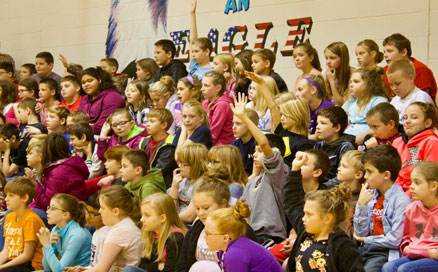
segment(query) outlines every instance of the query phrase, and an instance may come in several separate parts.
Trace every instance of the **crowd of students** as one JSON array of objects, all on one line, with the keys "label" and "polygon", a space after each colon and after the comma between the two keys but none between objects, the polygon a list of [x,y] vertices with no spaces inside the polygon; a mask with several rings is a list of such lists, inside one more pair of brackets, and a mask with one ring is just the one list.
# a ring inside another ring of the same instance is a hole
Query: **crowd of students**
[{"label": "crowd of students", "polygon": [[[373,40],[362,40],[355,49],[359,67],[351,68],[347,46],[341,42],[331,43],[324,51],[327,67],[322,70],[317,51],[308,43],[296,45],[293,55],[296,67],[303,72],[296,80],[284,80],[274,71],[275,53],[267,49],[243,50],[235,55],[223,53],[211,57],[212,43],[208,38],[196,36],[196,0],[191,10],[190,63],[188,68],[175,58],[175,45],[166,38],[155,43],[154,58],[138,59],[135,79],[118,73],[117,59],[103,58],[98,66],[85,69],[59,55],[66,71],[62,77],[52,71],[54,60],[50,52],[41,52],[36,55],[35,64],[27,63],[16,73],[13,59],[5,53],[0,56],[0,146],[1,216],[0,271],[234,271],[436,271],[438,267],[438,119],[435,105],[437,86],[431,70],[413,57],[409,39],[400,34],[394,34],[383,40],[383,54]],[[388,65],[382,68],[378,66],[384,57]]]}]

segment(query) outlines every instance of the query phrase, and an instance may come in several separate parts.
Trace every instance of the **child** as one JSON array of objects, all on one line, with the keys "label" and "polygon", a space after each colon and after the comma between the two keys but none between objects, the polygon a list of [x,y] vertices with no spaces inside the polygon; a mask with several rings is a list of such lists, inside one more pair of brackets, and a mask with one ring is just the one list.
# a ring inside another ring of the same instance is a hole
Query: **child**
[{"label": "child", "polygon": [[149,86],[146,81],[140,80],[132,80],[128,85],[125,91],[126,103],[126,107],[129,111],[132,117],[136,124],[146,125],[147,115],[152,105],[152,101],[149,95]]},{"label": "child", "polygon": [[384,263],[399,258],[399,247],[402,240],[405,212],[406,208],[411,201],[395,181],[401,166],[401,161],[396,149],[388,145],[380,145],[369,150],[365,153],[362,159],[365,169],[365,177],[366,183],[362,187],[356,206],[354,218],[354,238],[363,244],[361,253],[363,257],[366,271],[380,271]]},{"label": "child", "polygon": [[144,199],[141,205],[141,222],[143,223],[142,234],[142,238],[145,246],[139,266],[141,269],[134,267],[125,267],[124,272],[146,271],[151,272],[166,271],[175,271],[176,265],[183,241],[185,232],[187,231],[184,225],[181,221],[179,217],[172,199],[167,194],[157,193],[148,196]]},{"label": "child", "polygon": [[295,66],[302,71],[302,74],[297,77],[294,88],[293,92],[295,96],[297,96],[298,84],[303,78],[306,75],[321,75],[321,66],[319,58],[318,53],[314,47],[309,43],[301,43],[296,46],[293,51],[293,55]]},{"label": "child", "polygon": [[172,144],[173,140],[173,135],[168,134],[167,131],[173,122],[173,118],[170,112],[166,109],[159,108],[155,108],[148,112],[146,126],[149,136],[142,139],[139,144],[138,148],[144,150],[149,159],[150,169],[154,168],[161,169],[162,174],[167,188],[171,187],[173,171],[177,166],[175,160],[175,146]]},{"label": "child", "polygon": [[249,223],[261,241],[265,241],[271,239],[277,242],[281,242],[286,236],[286,223],[283,205],[283,189],[285,180],[289,171],[288,167],[283,163],[284,145],[283,140],[278,136],[270,134],[268,139],[245,114],[246,97],[240,94],[238,100],[235,99],[235,106],[230,106],[237,117],[247,126],[257,143],[254,155],[254,169],[244,190],[243,197],[248,203],[252,211]]},{"label": "child", "polygon": [[343,133],[348,123],[348,117],[344,110],[340,107],[334,106],[330,106],[318,110],[317,117],[316,138],[321,142],[315,143],[314,149],[319,149],[324,151],[329,155],[330,163],[330,170],[326,177],[326,181],[335,177],[340,159],[344,153],[350,150],[356,150],[354,137]]},{"label": "child", "polygon": [[[49,52],[41,52],[36,55],[35,60],[35,64],[36,74],[32,75],[32,78],[35,79],[39,84],[41,80],[48,78],[54,79],[55,80],[57,84],[56,86],[59,86],[60,80],[61,80],[61,76],[53,72],[54,60],[53,55]],[[58,91],[58,87],[57,87],[56,88],[57,93]]]},{"label": "child", "polygon": [[17,93],[15,84],[13,82],[4,80],[0,80],[0,113],[2,113],[5,117],[7,122],[12,123],[17,126],[19,125],[16,115],[14,107],[14,104],[17,100]]},{"label": "child", "polygon": [[[255,151],[255,147],[256,145],[255,140],[248,128],[235,114],[233,117],[233,134],[236,139],[230,144],[237,147],[240,151],[244,168],[248,176],[252,174],[253,168],[253,155]],[[246,108],[245,113],[252,122],[256,125],[258,125],[259,119],[257,112],[251,109]]]},{"label": "child", "polygon": [[226,85],[226,81],[223,75],[213,71],[210,71],[205,74],[202,80],[202,91],[205,99],[202,104],[204,108],[207,112],[210,125],[210,129],[214,145],[219,145],[230,144],[234,139],[232,131],[232,121],[233,115],[229,105],[234,102],[230,96],[224,94]]},{"label": "child", "polygon": [[24,170],[27,166],[26,159],[26,150],[28,143],[19,138],[19,132],[18,128],[14,125],[10,123],[7,123],[0,127],[0,150],[2,154],[1,163],[2,171],[6,177],[17,176],[21,176],[24,174]]},{"label": "child", "polygon": [[38,241],[37,234],[40,228],[44,227],[44,223],[37,214],[27,207],[32,200],[35,194],[35,183],[26,177],[22,177],[10,181],[6,185],[4,190],[6,194],[6,202],[9,210],[13,210],[4,217],[4,231],[5,243],[3,249],[0,254],[0,271],[32,271],[42,269],[42,260],[43,254],[41,245]]},{"label": "child", "polygon": [[423,161],[416,165],[411,174],[413,182],[410,187],[414,202],[407,206],[405,216],[405,222],[403,234],[403,240],[400,247],[403,257],[399,259],[386,263],[383,267],[382,272],[403,271],[435,271],[438,269],[437,254],[437,241],[433,238],[436,234],[437,218],[437,209],[438,199],[437,194],[438,188],[436,178],[438,175],[438,162]]},{"label": "child", "polygon": [[39,86],[37,82],[32,78],[25,78],[27,79],[20,80],[18,84],[18,97],[21,101],[25,98],[30,98],[37,99],[39,94]]},{"label": "child", "polygon": [[55,133],[49,133],[48,137],[44,141],[41,158],[42,168],[42,179],[37,184],[37,190],[36,195],[30,207],[46,210],[49,205],[51,197],[58,193],[66,193],[74,196],[81,200],[85,200],[85,180],[89,177],[89,172],[85,163],[79,156],[75,155],[71,156],[67,139],[62,135]]},{"label": "child", "polygon": [[42,103],[42,108],[40,112],[40,119],[42,124],[46,124],[46,122],[48,114],[48,108],[58,105],[59,103],[57,99],[58,98],[57,87],[57,83],[54,79],[48,78],[40,81],[39,86],[39,98]]},{"label": "child", "polygon": [[348,113],[349,124],[344,133],[356,136],[356,142],[363,142],[363,138],[368,134],[369,128],[368,124],[366,122],[366,114],[368,111],[379,103],[388,102],[388,98],[385,92],[383,82],[379,73],[374,69],[369,69],[359,68],[352,73],[350,84],[350,92],[351,98],[346,101],[341,107]]},{"label": "child", "polygon": [[433,104],[427,104],[420,102],[415,102],[408,106],[404,114],[404,119],[403,126],[405,134],[393,141],[393,146],[397,149],[402,160],[402,168],[397,179],[397,182],[404,191],[410,196],[410,189],[411,181],[410,177],[412,169],[415,163],[421,161],[438,161],[438,155],[436,151],[438,147],[438,137],[432,130],[438,126],[438,119],[435,107]]},{"label": "child", "polygon": [[77,154],[84,160],[86,164],[90,174],[88,179],[92,179],[102,175],[104,169],[104,165],[102,161],[98,158],[97,153],[97,145],[95,144],[93,132],[92,127],[86,122],[79,122],[69,127],[68,132],[70,139],[70,144],[73,148],[73,152]]},{"label": "child", "polygon": [[432,97],[433,101],[437,101],[437,97],[436,95],[437,89],[437,85],[435,79],[431,70],[424,64],[411,56],[411,52],[412,53],[410,40],[409,40],[400,33],[396,33],[387,37],[383,42],[384,52],[384,56],[386,61],[388,65],[384,67],[385,71],[385,81],[390,88],[394,88],[389,80],[387,69],[389,69],[388,64],[389,66],[392,62],[398,59],[402,59],[409,60],[413,64],[415,68],[414,81],[414,85],[427,93]]},{"label": "child", "polygon": [[189,74],[197,77],[201,82],[205,73],[206,73],[212,70],[210,63],[210,56],[213,50],[213,46],[211,40],[205,37],[198,38],[197,24],[196,19],[196,14],[197,0],[193,0],[192,7],[190,11],[190,32],[189,49],[190,55]]},{"label": "child", "polygon": [[138,80],[146,81],[149,86],[150,86],[154,83],[154,79],[155,75],[159,69],[159,67],[155,61],[153,59],[149,58],[143,58],[145,59],[141,59],[136,62],[136,75]]},{"label": "child", "polygon": [[129,150],[123,154],[120,172],[122,180],[126,185],[125,186],[129,191],[139,196],[139,199],[143,200],[146,196],[153,193],[162,192],[166,192],[166,186],[163,179],[162,173],[160,169],[150,169],[149,164],[149,160],[144,150]]},{"label": "child", "polygon": [[189,75],[187,76],[179,79],[178,83],[177,84],[177,93],[176,93],[181,104],[182,105],[186,102],[190,100],[194,100],[199,102],[203,101],[201,89],[202,85],[202,83],[194,76]]},{"label": "child", "polygon": [[225,90],[225,94],[230,95],[228,96],[232,97],[235,95],[235,90],[236,78],[234,73],[235,71],[234,66],[235,64],[233,55],[229,53],[219,53],[213,58],[212,69],[212,70],[224,75],[225,79],[226,79],[227,83]]},{"label": "child", "polygon": [[187,76],[187,72],[186,67],[181,61],[174,59],[176,51],[174,43],[170,40],[164,39],[155,42],[154,57],[157,64],[162,67],[155,73],[154,82],[158,82],[162,76],[166,76],[167,75],[172,77],[175,84],[181,78]]},{"label": "child", "polygon": [[41,175],[43,171],[43,167],[41,162],[42,158],[42,154],[43,146],[44,142],[48,135],[44,134],[43,135],[33,136],[26,150],[26,157],[27,163],[30,168],[25,168],[25,173],[27,177],[34,181],[41,182],[42,179]]},{"label": "child", "polygon": [[251,72],[253,72],[252,67],[252,56],[254,52],[252,50],[248,49],[243,49],[238,53],[236,54],[234,59],[235,63],[235,69],[236,79],[235,92],[236,94],[241,93],[245,94],[247,96],[248,94],[251,81],[249,78],[247,78],[244,72],[246,71]]},{"label": "child", "polygon": [[351,74],[351,68],[349,64],[349,56],[348,47],[342,42],[335,42],[328,45],[324,51],[325,56],[326,60],[326,68],[322,72],[323,76],[327,82],[328,92],[329,96],[332,97],[332,102],[341,107],[348,98],[348,88],[350,80]]},{"label": "child", "polygon": [[104,58],[100,60],[100,67],[107,72],[113,77],[116,75],[118,68],[118,63],[117,59],[113,58]]},{"label": "child", "polygon": [[62,78],[60,82],[61,92],[62,98],[63,96],[63,101],[61,101],[59,105],[62,106],[67,107],[71,113],[72,112],[78,110],[82,98],[81,93],[81,84],[78,78],[73,76],[67,76],[63,78]]},{"label": "child", "polygon": [[226,272],[237,271],[250,271],[250,269],[254,271],[276,271],[281,272],[283,270],[272,254],[269,253],[264,247],[249,239],[245,236],[246,228],[246,219],[251,213],[250,209],[244,200],[238,200],[235,206],[231,208],[224,208],[214,211],[209,214],[205,224],[205,238],[210,251],[219,250],[219,262],[221,269]]},{"label": "child", "polygon": [[42,133],[47,135],[48,131],[45,126],[38,122],[38,117],[35,110],[37,104],[35,100],[31,98],[26,98],[17,104],[17,117],[20,123],[20,138],[23,138],[23,140],[29,142],[31,135],[40,134]]},{"label": "child", "polygon": [[400,124],[403,125],[405,110],[410,104],[414,102],[434,103],[431,97],[427,93],[416,87],[414,80],[416,76],[415,68],[411,61],[406,59],[398,59],[391,62],[386,72],[390,84],[392,89],[396,96],[391,100],[391,104],[396,108],[399,114],[400,120]]},{"label": "child", "polygon": [[84,112],[80,110],[76,110],[78,111],[70,112],[70,113],[67,118],[67,127],[69,127],[74,124],[78,122],[85,122],[89,123],[90,119],[89,115]]},{"label": "child", "polygon": [[272,77],[275,81],[278,88],[279,92],[287,92],[288,88],[286,84],[280,75],[276,73],[273,69],[276,59],[275,53],[273,51],[263,48],[265,49],[260,49],[256,50],[252,56],[252,68],[255,74],[260,75],[268,76]]},{"label": "child", "polygon": [[[42,227],[37,235],[43,247],[43,265],[45,271],[63,271],[65,267],[78,265],[83,266],[88,265],[90,260],[91,238],[90,232],[84,227],[85,223],[85,214],[83,204],[79,203],[78,199],[73,196],[66,194],[55,194],[51,200],[47,212],[48,223],[56,226],[51,230]],[[60,259],[57,258],[60,254]]]},{"label": "child", "polygon": [[377,67],[378,64],[382,61],[384,57],[383,53],[379,51],[379,47],[375,41],[368,39],[366,39],[359,42],[356,47],[355,52],[357,58],[358,66],[362,68],[369,69],[369,68],[373,69]]},{"label": "child", "polygon": [[47,109],[47,113],[48,113],[46,121],[47,129],[49,133],[53,132],[58,133],[64,135],[69,141],[69,136],[67,132],[66,133],[67,126],[66,122],[67,118],[70,113],[69,110],[65,107],[57,105],[58,106],[53,106]]},{"label": "child", "polygon": [[14,73],[15,75],[14,67],[11,63],[7,62],[0,62],[0,80],[2,80],[9,81],[13,83],[14,81]]},{"label": "child", "polygon": [[35,64],[31,63],[26,63],[22,65],[19,72],[19,81],[21,81],[25,79],[29,79],[30,78],[36,73]]},{"label": "child", "polygon": [[174,122],[168,132],[173,135],[175,134],[177,129],[181,126],[181,105],[175,92],[175,88],[173,80],[170,76],[163,76],[149,88],[149,94],[152,100],[153,106],[155,108],[164,108],[169,110],[174,118]]}]

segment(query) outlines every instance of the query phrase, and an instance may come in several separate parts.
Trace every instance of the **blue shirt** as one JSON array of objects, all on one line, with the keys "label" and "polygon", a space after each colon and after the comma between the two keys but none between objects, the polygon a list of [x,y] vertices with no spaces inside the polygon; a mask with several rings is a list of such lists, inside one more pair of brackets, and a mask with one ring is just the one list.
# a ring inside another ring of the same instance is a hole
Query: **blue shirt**
[{"label": "blue shirt", "polygon": [[202,67],[192,59],[190,62],[189,69],[189,74],[193,76],[196,76],[201,82],[205,73],[206,73],[213,70],[212,69],[211,67]]}]

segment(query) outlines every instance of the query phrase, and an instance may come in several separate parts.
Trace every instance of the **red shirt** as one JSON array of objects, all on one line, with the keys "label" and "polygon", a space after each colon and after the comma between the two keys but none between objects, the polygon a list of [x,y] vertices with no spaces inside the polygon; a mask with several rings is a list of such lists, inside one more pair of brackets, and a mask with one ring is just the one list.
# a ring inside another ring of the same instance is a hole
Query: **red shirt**
[{"label": "red shirt", "polygon": [[383,211],[383,207],[384,197],[380,196],[379,196],[373,208],[373,228],[372,235],[380,235],[384,234],[382,219]]},{"label": "red shirt", "polygon": [[70,112],[77,111],[79,108],[80,103],[83,96],[79,96],[79,97],[73,104],[69,105],[68,106],[65,100],[64,100],[59,103],[60,106],[63,106],[69,109]]}]

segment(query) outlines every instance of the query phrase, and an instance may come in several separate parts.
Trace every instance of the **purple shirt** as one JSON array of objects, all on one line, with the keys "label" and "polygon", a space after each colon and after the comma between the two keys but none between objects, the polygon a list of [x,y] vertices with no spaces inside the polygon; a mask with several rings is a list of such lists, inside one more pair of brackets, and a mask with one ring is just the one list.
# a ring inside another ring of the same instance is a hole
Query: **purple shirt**
[{"label": "purple shirt", "polygon": [[323,100],[319,107],[314,110],[310,110],[310,119],[309,134],[314,134],[316,129],[317,113],[318,110],[325,107],[331,106],[335,106],[331,101],[327,101]]}]

